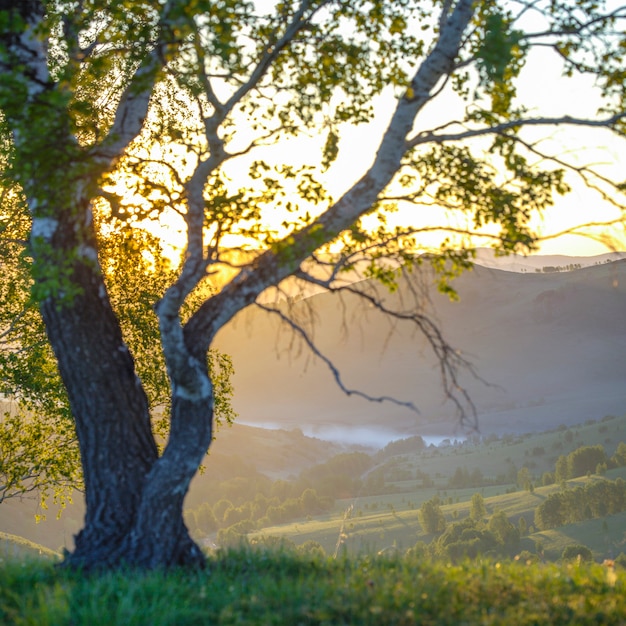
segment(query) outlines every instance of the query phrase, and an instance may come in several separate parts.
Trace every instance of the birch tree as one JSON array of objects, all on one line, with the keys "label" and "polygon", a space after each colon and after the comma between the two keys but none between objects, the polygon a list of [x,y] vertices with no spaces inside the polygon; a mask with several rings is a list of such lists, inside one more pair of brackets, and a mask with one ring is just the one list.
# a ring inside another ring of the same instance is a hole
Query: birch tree
[{"label": "birch tree", "polygon": [[[81,455],[86,507],[85,521],[66,564],[83,568],[201,566],[205,559],[183,524],[182,507],[187,489],[212,439],[217,399],[215,375],[208,358],[217,332],[245,307],[260,306],[290,323],[288,312],[258,299],[290,278],[297,285],[357,293],[369,304],[423,331],[439,360],[444,388],[462,412],[467,401],[455,383],[459,358],[421,309],[388,310],[383,299],[343,279],[352,269],[393,289],[401,272],[430,263],[444,292],[451,289],[448,279],[472,262],[471,233],[479,230],[498,252],[531,251],[537,239],[530,218],[569,190],[571,176],[594,189],[602,200],[622,210],[624,185],[591,164],[546,149],[539,140],[560,127],[595,128],[617,142],[624,136],[624,7],[602,2],[432,0],[428,2],[361,0],[301,0],[294,2],[227,0],[111,0],[5,0],[0,3],[0,108],[6,137],[6,172],[29,214],[26,255],[33,282],[31,296],[38,306],[68,399]],[[145,376],[139,376],[140,353],[157,347],[132,343],[123,333],[101,234],[145,228],[146,220],[181,218],[186,242],[182,262],[154,303],[170,394],[169,437],[162,452],[155,443]],[[601,109],[585,117],[571,112],[566,101],[558,114],[544,115],[525,106],[517,87],[528,59],[536,48],[559,58],[565,75],[593,78]],[[385,110],[387,124],[361,173],[332,195],[323,183],[346,148],[340,139],[347,129],[375,127],[378,99],[391,95]],[[461,224],[414,225],[434,206],[465,216]],[[450,96],[465,104],[442,123],[429,124],[428,110]],[[304,136],[323,137],[318,149],[296,159],[279,149]],[[425,250],[420,236],[437,229],[450,235],[439,247]],[[417,220],[399,225],[390,218],[396,208],[408,209]],[[296,324],[294,328],[315,352],[312,338]],[[279,214],[283,223],[270,226],[266,216]],[[278,146],[277,157],[268,157],[267,145]],[[10,220],[3,206],[2,224]]]}]

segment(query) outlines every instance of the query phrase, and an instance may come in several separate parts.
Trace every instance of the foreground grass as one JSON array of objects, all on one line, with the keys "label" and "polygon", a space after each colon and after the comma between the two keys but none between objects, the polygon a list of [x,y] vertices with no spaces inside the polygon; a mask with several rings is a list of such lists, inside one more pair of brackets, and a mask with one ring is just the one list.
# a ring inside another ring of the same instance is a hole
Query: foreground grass
[{"label": "foreground grass", "polygon": [[207,572],[108,573],[90,576],[55,569],[53,565],[42,561],[10,561],[0,564],[0,623],[8,625],[72,625],[178,626],[216,624],[308,625],[375,624],[396,625],[524,624],[623,624],[626,620],[626,571],[614,573],[602,565],[531,565],[519,562],[499,563],[486,561],[455,566],[420,562],[409,557],[369,557],[334,560],[281,551],[240,550],[224,552],[211,558]]}]

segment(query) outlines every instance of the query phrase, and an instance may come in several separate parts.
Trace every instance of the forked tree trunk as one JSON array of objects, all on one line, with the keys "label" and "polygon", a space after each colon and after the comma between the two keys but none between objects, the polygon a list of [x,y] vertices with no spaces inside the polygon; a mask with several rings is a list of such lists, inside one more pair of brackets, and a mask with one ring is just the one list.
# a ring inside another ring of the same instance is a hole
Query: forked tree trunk
[{"label": "forked tree trunk", "polygon": [[127,542],[122,548],[121,559],[144,568],[166,567],[178,565],[203,567],[206,558],[190,537],[182,516],[183,502],[191,481],[197,470],[210,444],[212,433],[212,402],[187,400],[174,398],[172,410],[172,426],[167,446],[163,454],[153,466],[144,483],[134,525]]},{"label": "forked tree trunk", "polygon": [[[75,420],[84,474],[86,509],[84,527],[76,537],[74,552],[66,557],[66,564],[87,569],[114,567],[121,564],[144,567],[166,567],[179,564],[202,566],[204,560],[201,551],[191,539],[182,518],[182,505],[190,482],[199,466],[211,440],[212,402],[195,403],[174,398],[172,413],[173,428],[164,454],[159,458],[151,428],[148,402],[141,383],[136,374],[133,360],[123,340],[118,319],[112,310],[98,266],[91,258],[76,257],[68,277],[80,293],[66,302],[60,297],[48,297],[41,307],[48,335],[56,356]],[[54,238],[55,246],[68,249],[66,259],[76,249],[72,224],[59,225]],[[70,241],[64,242],[64,231]]]},{"label": "forked tree trunk", "polygon": [[[16,83],[15,102],[4,111],[11,127],[17,159],[28,164],[20,180],[33,217],[31,248],[42,315],[67,393],[75,421],[84,473],[86,508],[84,527],[76,538],[75,550],[65,562],[85,568],[108,567],[123,563],[145,567],[203,563],[201,552],[191,539],[183,522],[182,505],[190,483],[210,443],[213,402],[209,391],[197,400],[173,397],[172,432],[166,451],[159,460],[151,428],[148,402],[108,297],[99,265],[90,201],[101,177],[142,129],[152,91],[144,81],[164,61],[159,54],[148,55],[119,103],[120,108],[101,153],[86,156],[73,134],[74,125],[65,108],[65,88],[59,90],[49,75],[47,49],[37,33],[46,8],[40,0],[8,3],[3,9],[13,11],[7,23],[15,25],[15,33],[6,27],[0,35],[3,63],[26,68]],[[205,391],[212,388],[202,365],[197,378]]]}]

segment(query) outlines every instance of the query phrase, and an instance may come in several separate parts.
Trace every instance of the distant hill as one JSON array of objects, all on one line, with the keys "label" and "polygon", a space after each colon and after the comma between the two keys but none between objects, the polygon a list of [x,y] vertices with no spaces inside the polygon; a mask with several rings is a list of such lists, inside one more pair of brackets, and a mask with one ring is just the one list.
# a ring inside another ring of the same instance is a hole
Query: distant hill
[{"label": "distant hill", "polygon": [[10,534],[4,532],[0,532],[0,555],[5,558],[9,557],[12,558],[16,557],[23,558],[44,558],[59,559],[60,554],[42,545],[33,542],[20,536]]},{"label": "distant hill", "polygon": [[626,259],[626,252],[611,252],[600,255],[583,257],[577,256],[555,255],[534,255],[524,256],[516,254],[505,256],[496,256],[492,248],[482,248],[477,250],[476,263],[484,267],[488,267],[505,271],[524,272],[535,272],[556,270],[561,271],[568,271],[571,267],[583,268]]},{"label": "distant hill", "polygon": [[[419,283],[425,312],[438,321],[450,343],[472,362],[488,387],[465,372],[460,381],[470,392],[478,410],[482,433],[539,431],[562,423],[571,424],[610,414],[623,414],[626,410],[626,260],[611,262],[594,257],[591,266],[569,272],[512,272],[477,266],[454,281],[461,301],[452,303],[433,289],[426,289],[427,276]],[[233,356],[235,369],[235,405],[242,421],[259,425],[276,424],[301,427],[306,432],[323,436],[332,428],[370,428],[370,434],[388,440],[395,434],[455,433],[455,410],[442,396],[437,363],[419,333],[402,323],[392,327],[387,319],[351,295],[320,294],[291,304],[291,313],[302,319],[315,319],[313,335],[317,345],[339,367],[346,385],[376,395],[389,395],[414,402],[420,408],[421,416],[393,405],[368,402],[357,397],[346,397],[338,388],[325,365],[321,364],[276,317],[253,308],[242,313],[218,336],[219,347]],[[410,299],[410,286],[404,282],[396,294],[385,293],[385,301],[393,306]],[[557,264],[558,259],[541,257],[532,261],[539,267]],[[579,260],[567,257],[569,265]]]}]

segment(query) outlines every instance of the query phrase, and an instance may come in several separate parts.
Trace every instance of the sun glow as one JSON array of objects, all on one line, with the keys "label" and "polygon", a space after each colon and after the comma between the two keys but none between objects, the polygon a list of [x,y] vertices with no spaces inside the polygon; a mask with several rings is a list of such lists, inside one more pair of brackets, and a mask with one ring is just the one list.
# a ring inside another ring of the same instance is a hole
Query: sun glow
[{"label": "sun glow", "polygon": [[[220,235],[219,247],[227,252],[253,253],[284,237],[319,214],[346,191],[370,166],[398,96],[397,89],[390,88],[373,103],[376,114],[370,124],[358,126],[345,125],[341,130],[338,156],[328,171],[312,170],[327,192],[316,197],[304,197],[296,178],[283,177],[284,192],[278,198],[258,198],[258,211]],[[584,256],[603,253],[610,249],[626,249],[623,209],[603,198],[611,191],[599,178],[593,179],[596,191],[585,185],[579,175],[569,171],[566,178],[572,192],[554,198],[554,205],[531,217],[529,226],[543,238],[538,247],[540,253]],[[152,164],[155,184],[145,189],[127,172],[108,182],[104,189],[118,199],[117,209],[132,215],[139,225],[162,239],[165,254],[177,264],[184,254],[187,234],[182,190],[172,191],[173,171],[180,182],[190,175],[193,164],[186,148],[170,144],[163,146],[141,147],[135,156],[147,158]],[[626,159],[623,145],[608,131],[563,126],[544,137],[545,129],[524,130],[524,139],[537,148],[536,163],[546,160],[548,167],[559,167],[558,159],[566,160],[584,173],[585,164],[592,163],[599,173],[608,179],[620,180],[619,167]],[[556,116],[568,113],[592,118],[599,106],[597,92],[587,79],[564,79],[560,65],[539,53],[530,55],[520,83],[520,98],[529,109]],[[445,239],[449,245],[488,246],[498,228],[487,226],[476,230],[467,212],[451,210],[425,202],[415,204],[399,201],[395,212],[387,216],[388,227],[412,227],[422,231],[418,240],[426,250],[439,248]],[[258,183],[249,175],[254,161],[277,168],[268,175],[274,175],[284,163],[295,169],[318,165],[326,136],[301,135],[272,145],[259,147],[227,162],[220,180],[229,194],[250,193],[251,202]],[[467,104],[460,97],[453,96],[428,103],[417,122],[424,128],[436,128],[454,119],[461,119]],[[236,121],[230,149],[246,145],[254,138],[248,120],[242,117]],[[206,227],[206,245],[213,244],[219,227],[215,223]],[[373,215],[362,222],[374,229],[378,220]],[[542,158],[541,154],[556,154],[557,162]],[[477,144],[485,149],[490,142],[488,138]]]}]

